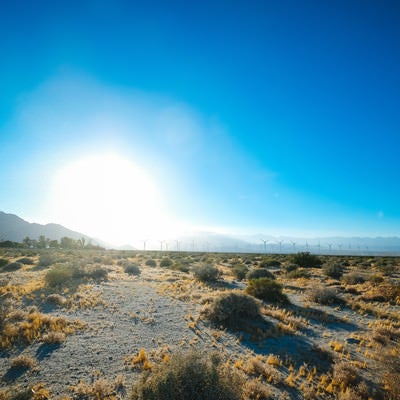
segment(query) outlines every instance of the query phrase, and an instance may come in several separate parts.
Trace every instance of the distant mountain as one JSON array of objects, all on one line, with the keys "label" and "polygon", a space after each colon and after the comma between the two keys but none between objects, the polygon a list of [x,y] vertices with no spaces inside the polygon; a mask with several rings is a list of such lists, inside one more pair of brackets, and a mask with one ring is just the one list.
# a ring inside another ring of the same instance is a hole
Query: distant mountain
[{"label": "distant mountain", "polygon": [[[146,240],[146,250],[161,250],[161,245],[164,250],[175,251],[218,252],[259,253],[293,253],[301,251],[309,251],[316,254],[367,255],[379,254],[383,255],[400,255],[400,238],[396,236],[390,237],[318,237],[310,238],[287,236],[274,236],[265,234],[237,235],[222,234],[214,232],[194,231],[179,235],[172,240]],[[33,239],[38,239],[42,235],[52,240],[59,240],[63,237],[68,237],[77,240],[81,238],[106,248],[129,250],[143,249],[144,245],[143,241],[122,246],[114,246],[97,239],[93,239],[86,235],[69,229],[61,225],[52,223],[44,225],[34,223],[30,223],[15,215],[5,213],[0,211],[0,241],[8,240],[17,242],[21,242],[27,236]]]},{"label": "distant mountain", "polygon": [[37,239],[42,235],[52,240],[59,240],[63,237],[68,237],[77,240],[84,237],[87,241],[92,239],[84,234],[68,229],[61,225],[52,223],[44,225],[34,223],[30,223],[13,214],[8,214],[0,211],[0,241],[11,240],[9,241],[20,242],[26,237],[33,239]]}]

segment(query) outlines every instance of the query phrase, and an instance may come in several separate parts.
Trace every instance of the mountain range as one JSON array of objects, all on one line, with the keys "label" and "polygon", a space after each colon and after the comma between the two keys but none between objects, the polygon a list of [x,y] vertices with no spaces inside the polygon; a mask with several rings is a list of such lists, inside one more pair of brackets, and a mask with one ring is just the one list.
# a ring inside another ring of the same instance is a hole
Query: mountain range
[{"label": "mountain range", "polygon": [[15,242],[22,242],[25,237],[28,237],[32,239],[37,239],[42,235],[52,240],[59,240],[63,237],[68,237],[77,240],[84,237],[87,240],[91,240],[90,236],[68,229],[61,225],[52,223],[44,225],[36,223],[30,223],[14,214],[10,214],[0,211],[0,241],[5,241],[7,240]]},{"label": "mountain range", "polygon": [[59,240],[63,237],[68,237],[77,240],[82,238],[103,247],[130,250],[143,249],[145,245],[147,250],[193,251],[244,252],[269,253],[291,253],[301,251],[309,251],[316,254],[365,254],[377,254],[400,255],[400,238],[396,236],[390,237],[321,237],[307,238],[287,236],[274,236],[262,234],[242,235],[231,235],[212,232],[197,231],[187,232],[179,236],[174,240],[140,242],[118,247],[106,243],[101,240],[92,238],[85,234],[71,230],[61,225],[52,223],[44,225],[36,223],[30,223],[16,215],[0,211],[0,241],[7,241],[22,242],[25,237],[37,239],[42,235],[51,240]]}]

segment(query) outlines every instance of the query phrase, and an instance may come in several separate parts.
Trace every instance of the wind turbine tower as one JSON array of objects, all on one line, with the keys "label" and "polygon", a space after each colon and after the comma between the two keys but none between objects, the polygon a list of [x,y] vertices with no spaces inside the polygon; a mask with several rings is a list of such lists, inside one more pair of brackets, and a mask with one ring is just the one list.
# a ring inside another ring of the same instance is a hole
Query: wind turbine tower
[{"label": "wind turbine tower", "polygon": [[261,239],[262,243],[263,241],[264,247],[264,254],[268,253],[267,252],[267,248],[266,243],[267,245],[268,240]]}]

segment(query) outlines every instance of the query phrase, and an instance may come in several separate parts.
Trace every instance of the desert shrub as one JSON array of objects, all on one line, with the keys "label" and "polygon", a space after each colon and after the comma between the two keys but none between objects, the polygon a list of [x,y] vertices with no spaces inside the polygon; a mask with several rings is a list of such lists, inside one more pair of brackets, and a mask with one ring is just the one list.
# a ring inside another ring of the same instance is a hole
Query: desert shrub
[{"label": "desert shrub", "polygon": [[260,268],[276,267],[280,267],[281,266],[281,262],[277,260],[274,259],[270,260],[267,259],[260,263]]},{"label": "desert shrub", "polygon": [[8,260],[4,258],[0,258],[0,268],[1,268],[8,264],[9,262]]},{"label": "desert shrub", "polygon": [[248,267],[244,264],[235,264],[232,268],[232,272],[236,279],[240,281],[244,279],[245,278],[248,271]]},{"label": "desert shrub", "polygon": [[334,384],[340,386],[342,390],[347,388],[349,386],[354,386],[358,382],[360,377],[358,372],[355,366],[348,362],[344,361],[341,361],[334,364],[333,373],[333,380]]},{"label": "desert shrub", "polygon": [[294,271],[300,267],[296,264],[290,263],[292,264],[287,264],[284,266],[284,270],[288,273]]},{"label": "desert shrub", "polygon": [[48,287],[55,287],[60,286],[66,283],[67,282],[72,280],[74,269],[63,264],[56,264],[53,268],[46,273],[45,277],[45,281]]},{"label": "desert shrub", "polygon": [[266,278],[275,279],[275,276],[270,271],[265,268],[257,268],[250,271],[246,274],[246,277],[248,280],[262,278]]},{"label": "desert shrub", "polygon": [[25,368],[27,369],[32,368],[36,366],[36,360],[30,356],[24,355],[21,354],[11,360],[11,367],[14,368]]},{"label": "desert shrub", "polygon": [[167,268],[172,266],[173,265],[173,261],[169,258],[167,257],[165,257],[160,260],[160,267]]},{"label": "desert shrub", "polygon": [[358,273],[352,272],[354,273],[349,273],[345,275],[343,275],[342,279],[344,282],[345,283],[350,285],[361,284],[365,282],[365,280],[364,276]]},{"label": "desert shrub", "polygon": [[22,268],[23,264],[18,262],[12,262],[2,267],[2,271],[7,272],[17,271],[18,270]]},{"label": "desert shrub", "polygon": [[59,344],[63,343],[66,339],[66,336],[63,332],[59,332],[51,331],[43,335],[42,339],[43,343],[50,344]]},{"label": "desert shrub", "polygon": [[301,267],[306,268],[317,268],[321,267],[322,263],[322,262],[319,257],[310,253],[311,252],[300,252],[291,257],[291,261]]},{"label": "desert shrub", "polygon": [[323,268],[323,270],[324,274],[335,279],[339,279],[342,275],[344,270],[341,264],[326,264]]},{"label": "desert shrub", "polygon": [[16,261],[25,265],[32,265],[34,264],[34,260],[31,258],[27,257],[23,257],[19,259]]},{"label": "desert shrub", "polygon": [[206,317],[213,323],[217,325],[222,325],[229,328],[242,328],[246,326],[248,322],[253,320],[260,316],[259,306],[258,305],[254,298],[245,294],[232,292],[230,293],[224,293],[216,297],[210,305],[205,311]]},{"label": "desert shrub", "polygon": [[386,398],[390,400],[398,400],[400,397],[400,387],[399,383],[400,379],[400,357],[398,357],[398,353],[400,349],[397,345],[397,354],[394,354],[393,351],[384,353],[383,356],[384,357],[383,378],[385,384]]},{"label": "desert shrub", "polygon": [[343,303],[343,300],[339,297],[338,296],[336,290],[332,288],[322,287],[316,287],[312,289],[311,290],[308,297],[312,301],[319,304],[326,305],[338,304]]},{"label": "desert shrub", "polygon": [[141,271],[139,267],[135,264],[131,263],[131,264],[126,265],[124,269],[125,273],[129,274],[130,275],[140,275],[141,273]]},{"label": "desert shrub", "polygon": [[67,299],[63,296],[59,294],[55,293],[54,293],[47,296],[46,301],[48,303],[57,306],[63,306],[67,301]]},{"label": "desert shrub", "polygon": [[384,281],[384,277],[382,275],[378,274],[373,274],[367,277],[368,281],[375,285],[383,282]]},{"label": "desert shrub", "polygon": [[396,273],[397,269],[396,265],[392,264],[384,263],[380,263],[377,267],[384,275],[389,276],[394,275],[392,274]]},{"label": "desert shrub", "polygon": [[145,265],[149,266],[154,268],[155,266],[156,268],[157,264],[155,260],[153,259],[148,259],[147,261],[146,259]]},{"label": "desert shrub", "polygon": [[136,384],[134,385],[130,400],[240,400],[241,396],[242,380],[237,373],[219,361],[218,357],[214,355],[207,357],[202,354],[191,351],[190,352],[177,354],[171,358],[169,362],[161,364],[155,367],[153,372],[144,372]]},{"label": "desert shrub", "polygon": [[193,270],[194,278],[198,280],[205,283],[211,283],[216,281],[220,276],[220,270],[216,267],[212,265],[208,264],[194,268]]},{"label": "desert shrub", "polygon": [[52,265],[54,262],[54,257],[50,254],[41,254],[39,258],[39,266],[46,267]]},{"label": "desert shrub", "polygon": [[288,299],[286,295],[282,293],[282,287],[279,283],[274,280],[269,278],[264,277],[262,278],[254,279],[250,280],[246,289],[246,293],[250,295],[265,301],[270,302],[288,303]]},{"label": "desert shrub", "polygon": [[305,269],[301,268],[302,269],[297,268],[286,274],[287,278],[291,279],[310,278],[311,275],[310,272]]},{"label": "desert shrub", "polygon": [[94,268],[84,272],[83,275],[83,277],[88,277],[86,278],[92,279],[98,282],[100,281],[107,280],[108,274],[108,270],[104,268],[100,267],[96,267]]},{"label": "desert shrub", "polygon": [[188,273],[190,270],[189,265],[185,262],[179,261],[174,264],[173,263],[172,269],[175,270],[180,271],[186,273]]}]

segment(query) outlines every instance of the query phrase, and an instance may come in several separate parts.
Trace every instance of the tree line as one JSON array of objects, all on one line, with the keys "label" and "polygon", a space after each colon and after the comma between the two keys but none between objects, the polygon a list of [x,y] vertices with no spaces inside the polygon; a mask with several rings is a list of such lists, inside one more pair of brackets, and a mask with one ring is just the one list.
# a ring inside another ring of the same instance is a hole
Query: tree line
[{"label": "tree line", "polygon": [[15,242],[7,240],[5,241],[0,241],[0,247],[20,248],[49,249],[83,249],[100,250],[104,250],[104,248],[100,246],[92,244],[90,240],[85,239],[87,238],[82,237],[76,240],[72,238],[68,237],[62,237],[59,241],[45,237],[44,235],[40,235],[37,239],[31,239],[28,235],[20,242]]}]

